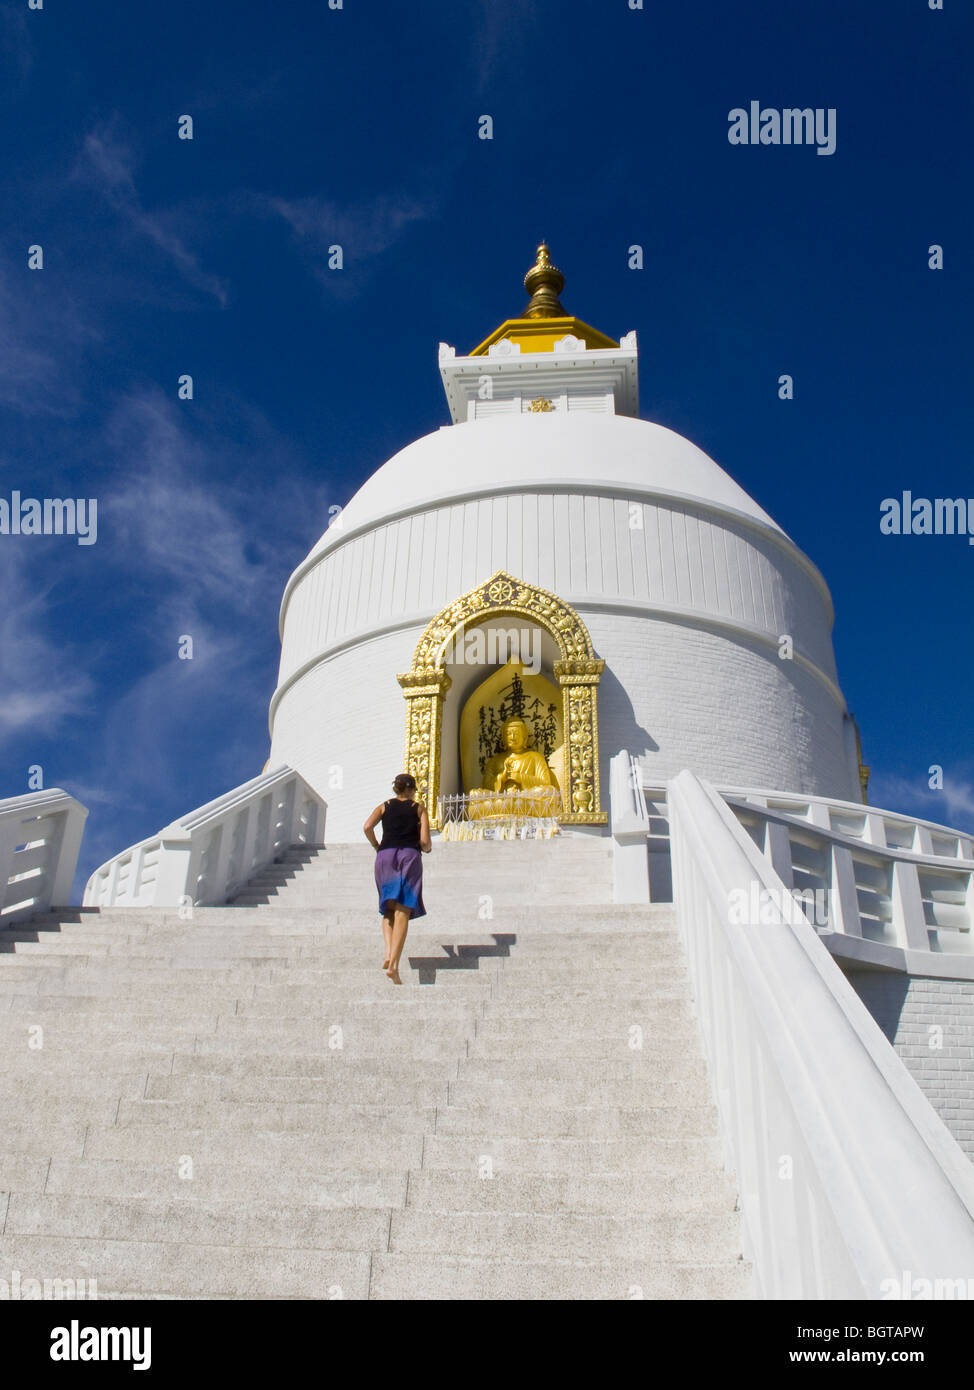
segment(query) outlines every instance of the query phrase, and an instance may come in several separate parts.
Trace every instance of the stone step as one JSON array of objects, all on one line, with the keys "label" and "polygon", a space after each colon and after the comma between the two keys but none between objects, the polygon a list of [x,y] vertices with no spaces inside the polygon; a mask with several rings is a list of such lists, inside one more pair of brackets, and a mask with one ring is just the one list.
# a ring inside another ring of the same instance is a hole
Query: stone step
[{"label": "stone step", "polygon": [[20,1236],[74,1237],[92,1240],[174,1242],[195,1246],[204,1262],[208,1245],[234,1246],[240,1249],[274,1247],[298,1250],[361,1252],[388,1248],[390,1214],[379,1208],[329,1208],[307,1203],[279,1205],[264,1201],[242,1204],[192,1195],[176,1201],[157,1198],[120,1199],[95,1196],[12,1193],[3,1237],[12,1240]]},{"label": "stone step", "polygon": [[[413,1298],[453,1298],[743,1297],[749,1292],[733,1184],[721,1168],[722,1149],[672,905],[612,905],[608,837],[569,836],[546,844],[439,845],[426,865],[429,914],[409,927],[399,988],[385,978],[368,845],[290,854],[245,888],[243,903],[179,913],[148,908],[61,909],[0,935],[0,1151],[0,1261],[30,1277],[95,1275],[101,1298]],[[44,1046],[27,1046],[39,1024]]]},{"label": "stone step", "polygon": [[736,1198],[735,1188],[725,1173],[707,1168],[673,1177],[647,1173],[581,1175],[503,1172],[487,1179],[465,1172],[426,1169],[409,1174],[406,1206],[412,1208],[459,1212],[540,1212],[564,1215],[589,1214],[675,1215],[686,1212],[734,1213]]},{"label": "stone step", "polygon": [[238,1298],[268,1297],[322,1299],[337,1297],[363,1299],[369,1296],[370,1255],[365,1252],[336,1252],[324,1250],[295,1250],[285,1246],[256,1248],[227,1245],[203,1245],[61,1236],[4,1236],[0,1238],[0,1268],[19,1269],[23,1278],[44,1276],[46,1271],[57,1270],[61,1278],[97,1278],[99,1297],[114,1292],[135,1297],[174,1295],[182,1297],[228,1296]]},{"label": "stone step", "polygon": [[[460,1079],[448,1083],[448,1101],[451,1106],[471,1106],[486,1107],[510,1103],[535,1108],[549,1107],[563,1109],[575,1107],[646,1108],[654,1110],[664,1106],[685,1107],[708,1107],[711,1103],[709,1088],[702,1078],[671,1079],[667,1071],[661,1077],[641,1076],[637,1079],[620,1080],[566,1079],[529,1079],[519,1078],[476,1080],[466,1080],[469,1063],[463,1061],[460,1065]],[[153,1077],[148,1080],[149,1093],[154,1094],[172,1078]]]},{"label": "stone step", "polygon": [[644,1260],[650,1251],[657,1261],[679,1263],[733,1263],[740,1253],[740,1227],[733,1215],[609,1216],[594,1214],[572,1214],[420,1211],[409,1209],[392,1213],[389,1251],[396,1254],[445,1255],[510,1260]]},{"label": "stone step", "polygon": [[244,1128],[255,1131],[303,1131],[331,1135],[365,1135],[375,1132],[398,1135],[423,1133],[434,1128],[436,1112],[433,1106],[422,1107],[406,1103],[360,1104],[334,1102],[278,1103],[271,1101],[173,1100],[151,1099],[114,1102],[118,1114],[101,1125],[116,1123],[119,1127],[138,1126],[163,1126],[212,1132]]},{"label": "stone step", "polygon": [[[101,1127],[115,1125],[121,1101],[117,1087],[115,1094],[89,1095],[70,1095],[35,1092],[30,1096],[30,1117],[40,1130],[46,1130],[50,1125],[71,1127],[92,1124]],[[16,1094],[0,1095],[0,1135],[4,1136],[0,1143],[5,1143],[7,1133],[24,1125],[24,1096]]]},{"label": "stone step", "polygon": [[471,994],[442,996],[436,990],[393,992],[381,970],[377,974],[385,987],[381,995],[378,986],[371,998],[362,998],[363,991],[290,989],[286,986],[267,987],[252,1000],[239,1002],[234,1012],[237,1017],[289,1020],[306,1020],[310,1013],[329,1021],[356,1020],[364,1024],[387,1019],[424,1019],[435,1025],[446,1020],[464,1021],[472,1029],[474,1020],[482,1016],[486,1001]]},{"label": "stone step", "polygon": [[[285,1031],[275,1036],[263,1035],[250,1036],[198,1035],[193,1051],[197,1058],[215,1059],[221,1056],[248,1060],[255,1066],[261,1058],[276,1059],[275,1065],[280,1065],[282,1059],[294,1056],[304,1056],[316,1049],[319,1054],[329,1049],[330,1035],[295,1037]],[[436,1038],[423,1037],[420,1031],[406,1038],[395,1032],[387,1036],[374,1036],[369,1031],[351,1032],[345,1029],[342,1049],[332,1049],[342,1058],[380,1059],[437,1060],[441,1066],[455,1062],[463,1045],[452,1037]]]},{"label": "stone step", "polygon": [[[373,949],[373,965],[348,966],[338,962],[331,966],[297,965],[257,967],[244,973],[208,966],[198,969],[160,964],[159,969],[140,969],[121,964],[117,966],[98,965],[86,970],[30,976],[18,975],[17,983],[23,986],[47,983],[52,993],[94,993],[100,988],[127,994],[131,986],[146,985],[155,989],[170,988],[178,995],[188,987],[197,988],[213,985],[229,990],[260,984],[305,984],[332,983],[361,987],[382,979],[381,962],[375,962]],[[500,957],[455,958],[417,954],[403,955],[399,968],[404,986],[420,986],[422,974],[435,975],[437,986],[478,987],[491,983],[488,978],[500,963]]]},{"label": "stone step", "polygon": [[[631,1052],[628,1019],[618,1033],[594,1035],[583,1032],[577,1037],[561,1035],[549,1039],[560,1059],[567,1061],[597,1060],[603,1062],[624,1058]],[[550,1035],[543,1029],[533,1036],[515,1035],[508,1029],[488,1034],[478,1034],[468,1041],[467,1058],[495,1061],[528,1059]],[[661,1064],[668,1066],[694,1049],[696,1039],[693,1031],[687,1028],[678,1035],[664,1031],[644,1040],[644,1050],[650,1050]],[[208,1036],[207,1046],[213,1046],[213,1038]],[[632,1020],[638,1025],[641,1020]]]},{"label": "stone step", "polygon": [[244,1052],[235,1046],[227,1050],[217,1050],[212,1047],[191,1051],[177,1049],[171,1056],[168,1074],[178,1077],[206,1075],[212,1077],[247,1078],[282,1077],[330,1079],[337,1076],[360,1081],[365,1090],[375,1076],[393,1076],[420,1081],[448,1081],[456,1078],[458,1067],[456,1055],[445,1062],[437,1056],[425,1058],[393,1054],[375,1057],[353,1056],[336,1049],[318,1049],[314,1051],[275,1051],[268,1049]]},{"label": "stone step", "polygon": [[226,1202],[265,1202],[299,1206],[312,1205],[331,1210],[346,1208],[379,1209],[401,1208],[406,1200],[407,1172],[369,1168],[323,1170],[310,1165],[290,1164],[268,1168],[266,1163],[247,1163],[236,1160],[195,1162],[191,1179],[180,1175],[183,1170],[168,1162],[85,1159],[45,1159],[39,1187],[37,1171],[1,1169],[8,1181],[9,1190],[122,1199],[144,1199],[173,1202],[203,1200]]},{"label": "stone step", "polygon": [[289,1250],[368,1251],[389,1248],[389,1213],[375,1208],[334,1209],[311,1204],[279,1206],[264,1201],[241,1204],[211,1198],[187,1197],[175,1202],[159,1198],[114,1198],[48,1194],[14,1193],[11,1197],[4,1236],[11,1240],[18,1236],[81,1237],[87,1240],[172,1241],[204,1247],[208,1245],[234,1245],[244,1251],[248,1247],[279,1247],[282,1253]]},{"label": "stone step", "polygon": [[438,1300],[489,1301],[657,1299],[676,1300],[750,1298],[751,1276],[743,1264],[702,1265],[623,1261],[580,1262],[487,1260],[481,1257],[380,1254],[372,1256],[370,1298],[377,1300]]},{"label": "stone step", "polygon": [[[71,1152],[66,1133],[61,1156],[169,1162],[176,1166],[186,1154],[196,1163],[237,1160],[242,1162],[297,1165],[324,1168],[398,1170],[421,1166],[423,1135],[389,1133],[380,1129],[367,1134],[334,1135],[305,1130],[269,1131],[178,1129],[155,1125],[133,1125],[124,1127],[88,1127],[83,1153]],[[38,1152],[37,1147],[21,1148],[20,1152]]]},{"label": "stone step", "polygon": [[[622,995],[563,996],[562,991],[540,988],[520,991],[510,996],[501,983],[494,994],[484,1001],[479,1013],[485,1024],[499,1025],[505,1022],[523,1024],[528,1022],[545,1023],[557,1028],[559,1019],[592,1026],[600,1020],[616,1022],[624,1017],[628,1024],[645,1016],[657,1020],[691,1018],[690,1006],[684,995],[672,984],[638,991],[634,989]],[[240,1012],[246,1011],[241,1004]]]},{"label": "stone step", "polygon": [[332,1067],[328,1076],[230,1076],[201,1073],[147,1076],[140,1093],[129,1092],[127,1099],[187,1101],[270,1102],[279,1105],[310,1103],[354,1103],[367,1097],[371,1106],[394,1105],[418,1109],[447,1103],[449,1082],[438,1073],[435,1080],[415,1081],[398,1072],[389,1074],[383,1066],[377,1066],[366,1076],[359,1072],[351,1073],[345,1068]]},{"label": "stone step", "polygon": [[678,1056],[667,1056],[645,1048],[641,1050],[625,1048],[611,1054],[588,1058],[583,1055],[570,1057],[530,1054],[520,1057],[503,1056],[492,1058],[469,1056],[459,1064],[458,1079],[503,1087],[524,1082],[559,1084],[566,1081],[597,1085],[604,1081],[639,1084],[643,1078],[677,1082],[690,1079],[703,1083],[707,1081],[706,1066],[698,1052],[685,1052]]},{"label": "stone step", "polygon": [[[36,1077],[62,1078],[62,1086],[71,1087],[71,1077],[79,1072],[78,1053],[69,1049],[59,1050],[45,1049],[29,1051],[25,1048],[5,1053],[3,1064],[4,1075],[14,1080]],[[119,1076],[130,1075],[136,1072],[169,1074],[173,1068],[174,1048],[164,1045],[141,1046],[137,1038],[127,1047],[103,1048],[97,1057],[97,1072],[104,1076]],[[87,1075],[92,1069],[86,1065],[84,1069]]]},{"label": "stone step", "polygon": [[[131,1072],[80,1072],[71,1080],[71,1101],[87,1098],[117,1101],[121,1099],[138,1099],[145,1095],[150,1073],[136,1070]],[[57,1072],[49,1073],[32,1070],[28,1073],[15,1074],[7,1070],[0,1074],[0,1106],[7,1102],[16,1102],[21,1106],[29,1103],[33,1109],[47,1098],[59,1103],[64,1097],[65,1087],[63,1076]]]},{"label": "stone step", "polygon": [[[531,1105],[514,1089],[510,1103],[452,1104],[436,1110],[436,1134],[463,1137],[487,1136],[501,1138],[543,1139],[548,1138],[684,1138],[713,1137],[717,1131],[716,1111],[710,1106],[618,1107],[591,1105],[571,1109]],[[122,1101],[119,1114],[119,1123],[128,1103]]]},{"label": "stone step", "polygon": [[682,1172],[704,1170],[720,1166],[719,1145],[717,1139],[659,1139],[643,1137],[595,1140],[570,1138],[540,1139],[490,1137],[489,1141],[470,1136],[428,1135],[425,1141],[423,1167],[427,1169],[445,1168],[454,1171],[477,1173],[485,1157],[490,1157],[496,1173],[552,1173],[579,1174],[647,1172],[675,1176]]},{"label": "stone step", "polygon": [[[649,1046],[660,1055],[679,1053],[696,1042],[696,1026],[682,1000],[657,1000],[653,1009],[645,1005],[630,1016],[619,1013],[614,1017],[601,1007],[578,1011],[574,1017],[566,1017],[562,1011],[550,1017],[513,1017],[505,1014],[476,1019],[474,1041],[505,1046],[510,1054],[515,1056],[526,1050],[528,1045],[546,1043],[560,1051],[565,1046],[588,1041],[600,1049],[619,1044],[630,1048],[631,1027],[638,1026],[644,1029],[643,1047]],[[217,1032],[234,1032],[243,1020],[223,1017]]]}]

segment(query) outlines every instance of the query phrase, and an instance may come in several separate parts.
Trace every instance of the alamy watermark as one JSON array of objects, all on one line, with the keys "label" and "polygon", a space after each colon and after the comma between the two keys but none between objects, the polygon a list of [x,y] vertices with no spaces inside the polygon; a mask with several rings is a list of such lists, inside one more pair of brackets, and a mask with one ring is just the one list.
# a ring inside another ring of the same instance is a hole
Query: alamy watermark
[{"label": "alamy watermark", "polygon": [[904,491],[899,498],[886,498],[880,504],[880,530],[882,534],[905,535],[968,535],[969,544],[974,545],[974,498],[964,499],[914,497],[911,491]]},{"label": "alamy watermark", "polygon": [[974,1277],[966,1276],[953,1279],[920,1277],[908,1270],[903,1270],[899,1277],[892,1277],[880,1281],[879,1298],[885,1300],[916,1301],[968,1301],[974,1299]]},{"label": "alamy watermark", "polygon": [[97,499],[51,498],[40,499],[22,496],[19,491],[13,490],[9,500],[0,496],[0,535],[75,535],[79,545],[93,545],[97,539]]},{"label": "alamy watermark", "polygon": [[481,666],[495,663],[503,665],[510,661],[521,663],[526,674],[537,675],[541,670],[541,633],[535,628],[507,628],[492,626],[486,631],[479,626],[467,632],[461,624],[445,644],[443,650],[443,663]]},{"label": "alamy watermark", "polygon": [[9,1279],[0,1278],[0,1301],[49,1301],[97,1299],[97,1278],[42,1278],[24,1277],[20,1270],[12,1270]]},{"label": "alamy watermark", "polygon": [[829,890],[825,888],[785,889],[778,890],[761,888],[757,880],[752,880],[746,889],[733,889],[728,892],[728,922],[733,925],[752,926],[777,925],[783,921],[790,923],[798,922],[803,916],[813,927],[824,928],[830,926]]},{"label": "alamy watermark", "polygon": [[734,108],[728,112],[728,142],[739,145],[816,145],[818,155],[830,155],[835,152],[837,135],[836,108],[762,108],[759,101],[752,100],[747,108]]}]

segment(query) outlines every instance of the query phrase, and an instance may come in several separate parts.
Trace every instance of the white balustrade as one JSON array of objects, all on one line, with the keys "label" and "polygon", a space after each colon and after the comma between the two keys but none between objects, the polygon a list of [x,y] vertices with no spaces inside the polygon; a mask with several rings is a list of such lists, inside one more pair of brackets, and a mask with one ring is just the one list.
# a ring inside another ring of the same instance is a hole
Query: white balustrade
[{"label": "white balustrade", "polygon": [[[726,1165],[737,1177],[746,1257],[754,1266],[757,1297],[780,1299],[905,1298],[926,1285],[974,1290],[974,1171],[790,896],[787,886],[721,794],[686,770],[668,784],[676,911],[688,958],[691,985],[720,1118]],[[740,920],[730,907],[739,895],[761,897],[761,914]]]},{"label": "white balustrade", "polygon": [[293,845],[312,846],[323,842],[326,804],[293,769],[284,766],[243,784],[104,863],[89,879],[84,896],[85,906],[176,906],[184,904],[209,905],[226,902],[267,864],[281,857]]},{"label": "white balustrade", "polygon": [[[968,833],[862,804],[755,789],[718,786],[717,790],[785,886],[806,897],[817,895],[825,910],[825,921],[815,921],[830,952],[854,962],[940,978],[974,979],[974,838]],[[658,814],[663,814],[666,789],[642,782],[642,795]],[[664,837],[648,834],[650,861],[659,864]],[[612,760],[613,769],[630,755],[625,753]],[[612,782],[614,838],[616,784]],[[650,881],[660,878],[658,870],[651,866]],[[626,791],[622,802],[628,811],[630,793]],[[652,888],[652,898],[665,896]]]},{"label": "white balustrade", "polygon": [[0,925],[23,921],[56,905],[68,905],[88,809],[61,789],[50,789],[0,801]]}]

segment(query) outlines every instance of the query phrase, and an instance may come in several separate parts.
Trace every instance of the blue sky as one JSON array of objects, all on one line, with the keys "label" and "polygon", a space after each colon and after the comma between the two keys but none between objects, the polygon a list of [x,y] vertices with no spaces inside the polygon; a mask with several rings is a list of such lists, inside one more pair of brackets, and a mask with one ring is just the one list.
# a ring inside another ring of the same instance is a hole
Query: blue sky
[{"label": "blue sky", "polygon": [[[972,496],[970,72],[974,13],[958,0],[932,12],[926,0],[750,0],[628,8],[628,0],[348,0],[336,11],[325,2],[46,0],[42,12],[10,0],[0,10],[0,413],[0,494],[98,497],[99,542],[86,548],[65,537],[0,537],[0,793],[26,792],[29,765],[91,806],[81,871],[259,771],[268,754],[267,704],[277,676],[277,609],[286,577],[357,487],[395,450],[448,420],[435,360],[441,338],[465,352],[525,302],[520,281],[542,236],[567,276],[566,309],[611,334],[639,331],[641,412],[699,443],[771,513],[823,570],[837,604],[835,639],[842,688],[860,723],[875,803],[974,828],[971,605],[974,551],[962,537],[881,536],[878,504],[906,488],[928,497]],[[749,103],[836,108],[837,151],[728,144],[728,111]],[[192,372],[196,399],[177,401],[176,380]],[[345,269],[328,271],[327,246],[344,245]],[[180,634],[194,635],[195,660],[176,659]],[[945,270],[928,270],[927,247],[944,245]],[[44,245],[44,270],[27,270],[29,245]],[[795,377],[795,400],[777,399],[780,374]],[[929,765],[943,765],[944,791],[927,789]],[[630,244],[644,246],[645,269],[628,269]],[[476,138],[480,115],[493,116],[494,140]],[[194,116],[194,140],[176,138],[182,114]]]}]

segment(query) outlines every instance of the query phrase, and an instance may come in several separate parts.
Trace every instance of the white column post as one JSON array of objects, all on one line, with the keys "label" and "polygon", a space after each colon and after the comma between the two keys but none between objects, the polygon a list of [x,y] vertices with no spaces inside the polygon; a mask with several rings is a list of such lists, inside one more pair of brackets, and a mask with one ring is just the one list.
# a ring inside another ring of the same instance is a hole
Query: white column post
[{"label": "white column post", "polygon": [[769,819],[765,822],[764,853],[786,888],[790,890],[794,887],[794,880],[791,844],[787,826]]},{"label": "white column post", "polygon": [[832,930],[851,936],[862,936],[854,867],[852,854],[846,847],[833,844],[831,848],[831,887],[830,918]]},{"label": "white column post", "polygon": [[930,941],[925,920],[917,866],[914,862],[897,859],[892,864],[892,896],[893,922],[897,943],[909,949],[930,951]]}]

